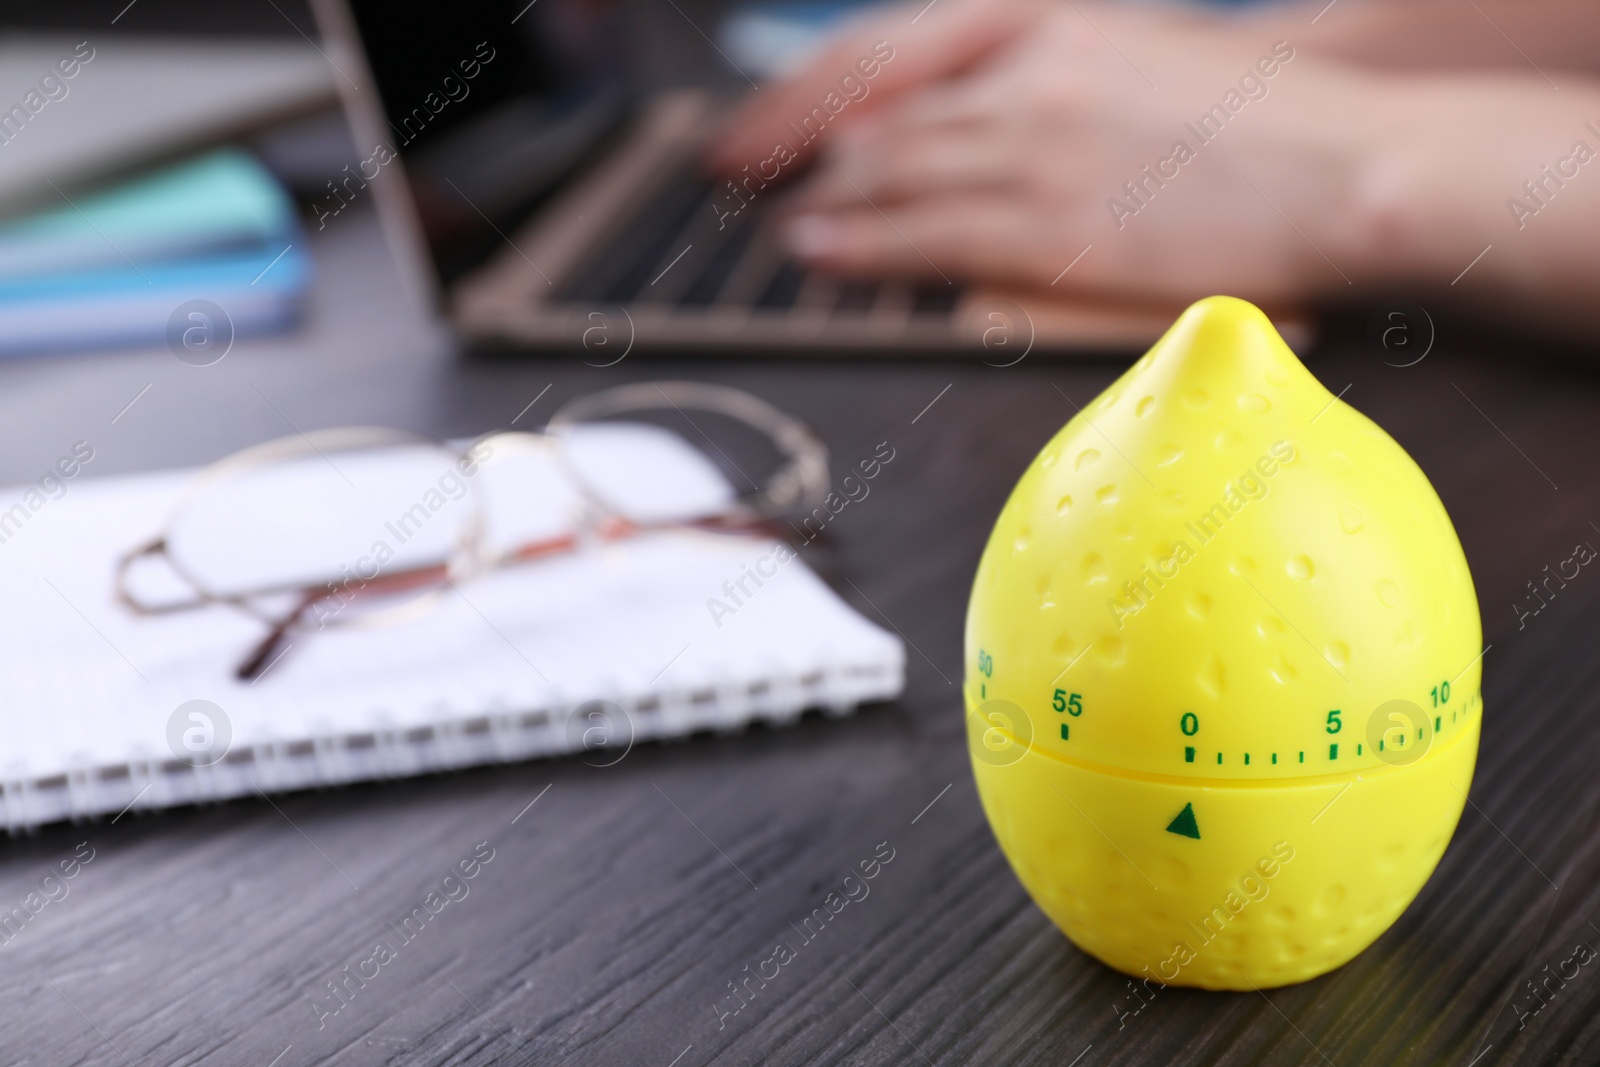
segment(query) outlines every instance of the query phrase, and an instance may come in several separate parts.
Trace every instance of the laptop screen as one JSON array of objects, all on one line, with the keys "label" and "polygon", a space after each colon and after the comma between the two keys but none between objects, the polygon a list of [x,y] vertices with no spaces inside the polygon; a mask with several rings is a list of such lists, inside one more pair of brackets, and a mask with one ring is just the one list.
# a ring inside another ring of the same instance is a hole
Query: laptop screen
[{"label": "laptop screen", "polygon": [[377,86],[391,143],[404,159],[419,217],[439,275],[446,283],[477,264],[548,192],[587,155],[622,116],[628,93],[624,63],[608,43],[622,38],[611,31],[612,5],[604,0],[458,0],[450,5],[448,18],[420,16],[380,0],[349,0],[348,5]]}]

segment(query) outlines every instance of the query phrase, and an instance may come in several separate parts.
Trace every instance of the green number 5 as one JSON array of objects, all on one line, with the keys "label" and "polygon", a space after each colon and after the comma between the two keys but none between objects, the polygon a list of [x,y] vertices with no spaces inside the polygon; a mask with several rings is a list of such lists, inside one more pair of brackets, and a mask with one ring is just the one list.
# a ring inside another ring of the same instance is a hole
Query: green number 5
[{"label": "green number 5", "polygon": [[1336,734],[1340,732],[1342,728],[1342,722],[1340,718],[1341,711],[1337,709],[1328,711],[1326,731],[1330,734]]}]

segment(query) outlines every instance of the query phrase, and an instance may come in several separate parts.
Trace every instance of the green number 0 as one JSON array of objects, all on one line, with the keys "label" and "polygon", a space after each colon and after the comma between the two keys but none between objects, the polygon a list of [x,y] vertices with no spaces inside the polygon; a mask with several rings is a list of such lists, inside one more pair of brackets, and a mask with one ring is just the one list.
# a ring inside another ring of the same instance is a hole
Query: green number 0
[{"label": "green number 0", "polygon": [[1185,712],[1180,719],[1180,729],[1185,736],[1193,736],[1198,732],[1199,725],[1197,716],[1192,712]]}]

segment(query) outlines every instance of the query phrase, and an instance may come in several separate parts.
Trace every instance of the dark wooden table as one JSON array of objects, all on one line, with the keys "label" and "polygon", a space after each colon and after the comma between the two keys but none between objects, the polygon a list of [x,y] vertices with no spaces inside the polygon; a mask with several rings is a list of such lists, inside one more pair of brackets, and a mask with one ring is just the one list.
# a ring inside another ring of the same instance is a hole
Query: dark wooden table
[{"label": "dark wooden table", "polygon": [[[1120,373],[1118,362],[1020,363],[649,362],[635,357],[602,371],[569,360],[459,360],[399,302],[370,218],[354,213],[317,242],[322,282],[306,338],[243,343],[216,367],[191,368],[162,351],[0,365],[0,479],[28,481],[79,438],[95,443],[92,475],[203,461],[289,429],[369,421],[458,435],[504,425],[549,385],[529,419],[580,392],[645,377],[697,378],[743,386],[812,421],[842,460],[889,440],[898,452],[867,498],[836,521],[832,554],[848,600],[903,632],[909,646],[904,698],[839,721],[810,716],[797,727],[638,748],[608,769],[570,758],[44,830],[0,846],[0,914],[21,903],[59,861],[94,850],[69,887],[0,948],[0,1061],[6,1064],[373,1063],[676,1065],[842,1063],[870,1064],[1593,1063],[1600,1059],[1600,964],[1583,964],[1535,1016],[1526,983],[1564,968],[1578,942],[1600,945],[1599,661],[1594,638],[1600,579],[1584,572],[1520,629],[1512,602],[1580,540],[1600,545],[1600,383],[1585,365],[1553,359],[1540,341],[1486,342],[1444,319],[1429,358],[1404,370],[1385,365],[1356,328],[1334,330],[1308,358],[1315,373],[1395,435],[1431,476],[1460,530],[1486,617],[1485,731],[1472,802],[1437,873],[1393,929],[1339,972],[1265,995],[1167,990],[1130,1017],[1126,979],[1074,949],[1029,901],[999,853],[973,792],[959,703],[960,637],[969,581],[992,520],[1016,477],[1073,407],[1086,402]],[[883,842],[894,861],[736,1017],[719,1018],[729,987]],[[494,851],[463,899],[450,904],[334,1016],[329,989],[483,841]]]}]

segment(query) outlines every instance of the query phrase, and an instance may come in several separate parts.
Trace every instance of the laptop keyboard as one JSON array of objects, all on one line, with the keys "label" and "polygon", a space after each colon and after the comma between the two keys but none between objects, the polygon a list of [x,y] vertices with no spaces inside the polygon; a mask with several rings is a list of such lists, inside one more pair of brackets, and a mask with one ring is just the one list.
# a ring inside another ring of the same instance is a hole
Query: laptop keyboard
[{"label": "laptop keyboard", "polygon": [[726,196],[694,166],[684,166],[666,175],[648,199],[558,285],[556,297],[561,302],[628,305],[647,304],[694,310],[717,308],[864,317],[898,304],[911,316],[948,318],[961,294],[957,286],[940,283],[911,286],[890,282],[839,281],[806,271],[780,252],[760,201],[719,220],[716,204],[726,205]]}]

